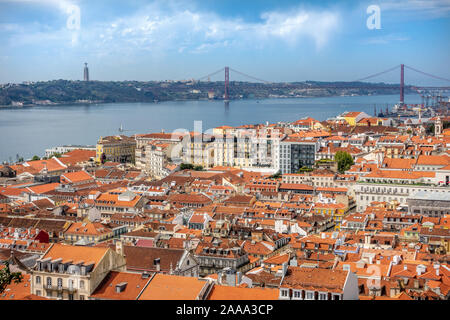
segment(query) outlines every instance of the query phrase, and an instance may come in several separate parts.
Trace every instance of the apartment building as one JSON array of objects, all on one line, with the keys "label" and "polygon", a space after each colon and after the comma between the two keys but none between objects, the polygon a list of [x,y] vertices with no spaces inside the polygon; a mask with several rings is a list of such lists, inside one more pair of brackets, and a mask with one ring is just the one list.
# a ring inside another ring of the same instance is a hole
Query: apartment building
[{"label": "apartment building", "polygon": [[359,181],[353,186],[357,204],[357,210],[362,211],[374,201],[398,201],[400,204],[407,205],[407,200],[411,194],[415,194],[418,192],[424,192],[429,193],[433,192],[438,193],[447,198],[450,198],[450,188],[440,187],[435,183],[435,172],[403,171],[378,170],[361,177]]},{"label": "apartment building", "polygon": [[118,188],[99,195],[93,195],[94,199],[91,200],[95,207],[95,208],[99,210],[102,218],[110,219],[113,214],[117,213],[139,213],[143,211],[145,205],[148,201],[144,196],[137,195],[130,191],[123,188]]},{"label": "apartment building", "polygon": [[215,151],[214,144],[215,138],[214,136],[201,133],[194,132],[189,134],[189,140],[185,137],[181,143],[182,147],[182,151],[181,158],[183,162],[191,164],[205,168],[209,168],[214,166],[214,157]]},{"label": "apartment building", "polygon": [[311,167],[315,164],[316,153],[320,147],[319,138],[309,138],[287,137],[280,142],[279,153],[279,159],[277,168],[282,174],[289,173],[296,173],[300,168],[305,167]]},{"label": "apartment building", "polygon": [[445,215],[450,214],[450,194],[447,192],[428,192],[420,191],[413,194],[413,193],[407,198],[408,210],[410,214],[427,216],[430,217],[442,217]]},{"label": "apartment building", "polygon": [[195,250],[194,255],[199,264],[199,272],[200,276],[205,276],[222,270],[225,268],[229,268],[232,270],[237,271],[249,262],[248,254],[236,243],[226,239],[221,240],[217,240],[213,243],[201,242]]},{"label": "apartment building", "polygon": [[350,271],[324,269],[320,268],[299,267],[289,266],[283,279],[280,286],[280,300],[358,300],[358,281],[356,275]]},{"label": "apartment building", "polygon": [[178,152],[175,146],[179,144],[182,138],[180,134],[170,134],[161,132],[163,133],[156,133],[136,135],[136,167],[139,169],[144,171],[155,178],[160,179],[166,176],[166,168],[169,164],[172,158],[179,158],[181,155],[181,148]]},{"label": "apartment building", "polygon": [[104,278],[109,271],[125,271],[125,258],[109,248],[105,247],[97,247],[75,246],[59,244],[53,244],[42,257],[37,261],[35,266],[31,272],[31,293],[33,294],[51,299],[68,300],[87,300]]}]

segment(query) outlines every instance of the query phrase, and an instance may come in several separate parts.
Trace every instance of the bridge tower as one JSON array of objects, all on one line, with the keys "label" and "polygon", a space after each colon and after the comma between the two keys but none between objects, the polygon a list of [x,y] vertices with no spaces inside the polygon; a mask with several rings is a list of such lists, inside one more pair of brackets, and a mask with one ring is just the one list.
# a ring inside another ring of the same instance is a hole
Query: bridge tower
[{"label": "bridge tower", "polygon": [[225,81],[224,100],[229,100],[229,67],[225,67]]},{"label": "bridge tower", "polygon": [[401,68],[400,83],[400,104],[403,105],[404,103],[404,64],[401,64]]}]

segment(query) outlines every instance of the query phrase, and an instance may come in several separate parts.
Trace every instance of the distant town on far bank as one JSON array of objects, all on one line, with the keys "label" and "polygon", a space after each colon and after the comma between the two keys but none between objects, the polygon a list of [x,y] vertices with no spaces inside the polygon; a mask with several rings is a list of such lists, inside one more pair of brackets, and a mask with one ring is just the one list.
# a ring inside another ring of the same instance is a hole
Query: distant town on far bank
[{"label": "distant town on far bank", "polygon": [[[384,95],[397,93],[403,84],[374,83],[358,81],[337,81],[333,82],[315,81],[291,82],[271,82],[244,75],[253,80],[253,82],[229,80],[229,67],[225,67],[225,77],[224,81],[211,81],[209,76],[198,79],[154,81],[97,81],[90,79],[87,63],[86,62],[83,71],[83,81],[77,80],[60,80],[16,83],[9,83],[0,85],[0,106],[12,106],[17,107],[39,105],[46,105],[88,103],[144,102],[152,102],[178,100],[213,100],[283,98],[296,98],[342,96]],[[416,93],[417,89],[413,86],[404,86],[405,93]]]}]

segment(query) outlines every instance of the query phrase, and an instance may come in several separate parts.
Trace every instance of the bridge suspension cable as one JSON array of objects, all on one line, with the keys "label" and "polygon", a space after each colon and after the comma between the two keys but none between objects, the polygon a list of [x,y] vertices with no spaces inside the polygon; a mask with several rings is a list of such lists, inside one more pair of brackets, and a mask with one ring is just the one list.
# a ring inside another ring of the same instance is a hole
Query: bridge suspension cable
[{"label": "bridge suspension cable", "polygon": [[224,71],[225,68],[222,67],[222,68],[212,73],[197,79],[197,81],[200,81],[204,79],[208,78],[221,72]]},{"label": "bridge suspension cable", "polygon": [[445,81],[450,82],[450,79],[448,79],[441,77],[437,76],[421,71],[409,66],[405,65],[405,67],[411,70],[424,75],[440,80],[444,80]]},{"label": "bridge suspension cable", "polygon": [[390,72],[400,67],[400,65],[396,65],[396,66],[381,72],[374,74],[368,76],[357,80],[352,81],[354,82],[357,82],[362,81],[379,76],[380,75]]},{"label": "bridge suspension cable", "polygon": [[236,73],[251,79],[262,82],[266,83],[270,83],[270,81],[268,81],[254,77],[249,75],[236,70],[231,68],[229,68],[231,71],[236,72]]}]

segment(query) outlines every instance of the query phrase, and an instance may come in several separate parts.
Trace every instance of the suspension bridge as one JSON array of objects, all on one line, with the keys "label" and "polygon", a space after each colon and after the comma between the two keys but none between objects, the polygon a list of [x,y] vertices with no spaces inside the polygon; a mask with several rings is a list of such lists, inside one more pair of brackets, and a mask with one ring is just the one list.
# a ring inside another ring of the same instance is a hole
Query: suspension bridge
[{"label": "suspension bridge", "polygon": [[[368,76],[351,81],[345,82],[340,82],[332,84],[320,84],[308,83],[308,89],[320,88],[335,89],[352,89],[361,88],[361,84],[364,84],[364,89],[398,89],[400,96],[399,103],[404,105],[405,79],[405,69],[409,70],[430,78],[450,83],[450,79],[431,74],[403,64],[400,64],[386,70],[372,74]],[[216,71],[197,79],[197,81],[202,81],[206,80],[210,82],[210,78],[216,75],[224,72],[225,76],[224,87],[224,100],[227,101],[230,99],[230,71],[243,77],[249,79],[266,84],[271,84],[273,82],[258,78],[226,66]],[[375,78],[396,70],[400,68],[400,80],[399,84],[386,85],[386,86],[364,82],[364,81]],[[410,85],[409,87],[413,90],[417,91],[424,98],[423,92],[429,90],[448,91],[450,90],[450,86],[416,86]]]}]

